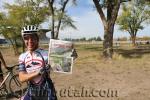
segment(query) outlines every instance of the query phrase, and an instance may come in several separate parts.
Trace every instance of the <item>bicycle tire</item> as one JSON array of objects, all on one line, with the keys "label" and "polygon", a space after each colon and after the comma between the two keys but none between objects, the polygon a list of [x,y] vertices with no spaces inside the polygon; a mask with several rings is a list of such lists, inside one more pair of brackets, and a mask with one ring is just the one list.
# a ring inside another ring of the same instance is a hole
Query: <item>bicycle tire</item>
[{"label": "bicycle tire", "polygon": [[12,77],[11,78],[9,82],[9,89],[11,94],[17,98],[20,98],[25,92],[27,88],[27,83],[21,83],[19,80],[19,75],[17,74]]}]

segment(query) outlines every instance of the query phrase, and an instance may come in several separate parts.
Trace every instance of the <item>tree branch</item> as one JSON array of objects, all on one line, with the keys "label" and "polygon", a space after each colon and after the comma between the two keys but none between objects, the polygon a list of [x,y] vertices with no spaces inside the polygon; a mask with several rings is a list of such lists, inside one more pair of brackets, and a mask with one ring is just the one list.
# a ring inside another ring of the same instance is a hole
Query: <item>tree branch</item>
[{"label": "tree branch", "polygon": [[117,18],[118,14],[117,12],[119,12],[120,4],[121,4],[121,0],[117,0],[117,2],[115,4],[114,9],[113,7],[111,14],[112,12],[112,19],[111,17],[112,23],[116,23],[115,22]]},{"label": "tree branch", "polygon": [[102,9],[101,5],[99,4],[99,0],[93,0],[94,3],[99,14],[102,20],[104,26],[108,25],[107,24],[107,21]]},{"label": "tree branch", "polygon": [[58,22],[58,24],[56,32],[56,38],[58,38],[59,29],[60,29],[61,22],[64,15],[64,12],[67,4],[69,0],[66,0],[66,2],[65,0],[61,9],[61,16]]},{"label": "tree branch", "polygon": [[54,0],[48,0],[50,11],[51,9],[52,19],[52,25],[51,34],[51,38],[54,38],[54,28],[55,24],[54,21],[55,23],[54,16],[54,10],[53,6]]}]

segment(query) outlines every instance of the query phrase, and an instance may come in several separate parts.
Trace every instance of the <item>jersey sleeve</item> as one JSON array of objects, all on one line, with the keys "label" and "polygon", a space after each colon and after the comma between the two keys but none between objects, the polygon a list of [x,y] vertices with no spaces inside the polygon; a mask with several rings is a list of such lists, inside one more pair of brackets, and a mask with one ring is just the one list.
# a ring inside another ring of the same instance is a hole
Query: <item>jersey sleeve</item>
[{"label": "jersey sleeve", "polygon": [[25,61],[24,63],[25,59],[24,54],[21,54],[19,57],[19,71],[26,71],[25,66]]}]

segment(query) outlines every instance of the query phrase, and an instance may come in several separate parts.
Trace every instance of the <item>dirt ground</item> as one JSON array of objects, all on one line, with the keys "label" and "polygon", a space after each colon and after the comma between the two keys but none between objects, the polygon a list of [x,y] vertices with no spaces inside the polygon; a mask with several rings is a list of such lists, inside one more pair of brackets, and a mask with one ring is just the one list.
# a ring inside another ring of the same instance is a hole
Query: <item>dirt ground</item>
[{"label": "dirt ground", "polygon": [[[136,52],[130,52],[133,50],[128,49],[128,52],[127,50],[122,52],[121,48],[120,51],[116,50],[118,53],[113,57],[115,58],[111,61],[105,61],[101,56],[101,48],[92,47],[88,46],[86,47],[82,45],[83,46],[76,46],[79,57],[75,60],[73,67],[73,71],[72,74],[64,74],[51,72],[51,77],[53,81],[57,91],[58,100],[150,100],[150,84],[149,86],[150,80],[150,57],[149,48],[143,52],[141,49],[137,49]],[[17,63],[17,60],[18,56],[15,56],[10,53],[6,53],[11,51],[8,48],[7,52],[4,48],[2,51],[5,59],[8,64]],[[12,100],[16,100],[14,97],[13,99],[9,99]]]}]

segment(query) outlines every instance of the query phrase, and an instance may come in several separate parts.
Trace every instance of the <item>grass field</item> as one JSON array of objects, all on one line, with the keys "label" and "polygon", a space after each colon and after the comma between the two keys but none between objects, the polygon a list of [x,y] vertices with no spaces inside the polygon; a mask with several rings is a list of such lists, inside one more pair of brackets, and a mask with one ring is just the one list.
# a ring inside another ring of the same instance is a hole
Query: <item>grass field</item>
[{"label": "grass field", "polygon": [[[114,47],[114,53],[113,60],[108,62],[109,61],[105,61],[102,57],[102,45],[98,44],[85,44],[87,45],[80,44],[76,44],[75,47],[78,53],[79,57],[75,60],[73,68],[73,73],[71,74],[63,74],[51,72],[51,76],[56,88],[59,100],[150,100],[150,63],[149,58],[150,60],[150,46],[148,45],[144,45],[140,46],[137,48],[131,48],[133,47],[127,45],[123,45],[119,47]],[[2,51],[5,59],[8,64],[12,64],[17,63],[18,57],[19,56],[14,56],[12,50],[7,48],[1,48]],[[16,99],[11,99],[14,100]]]}]

